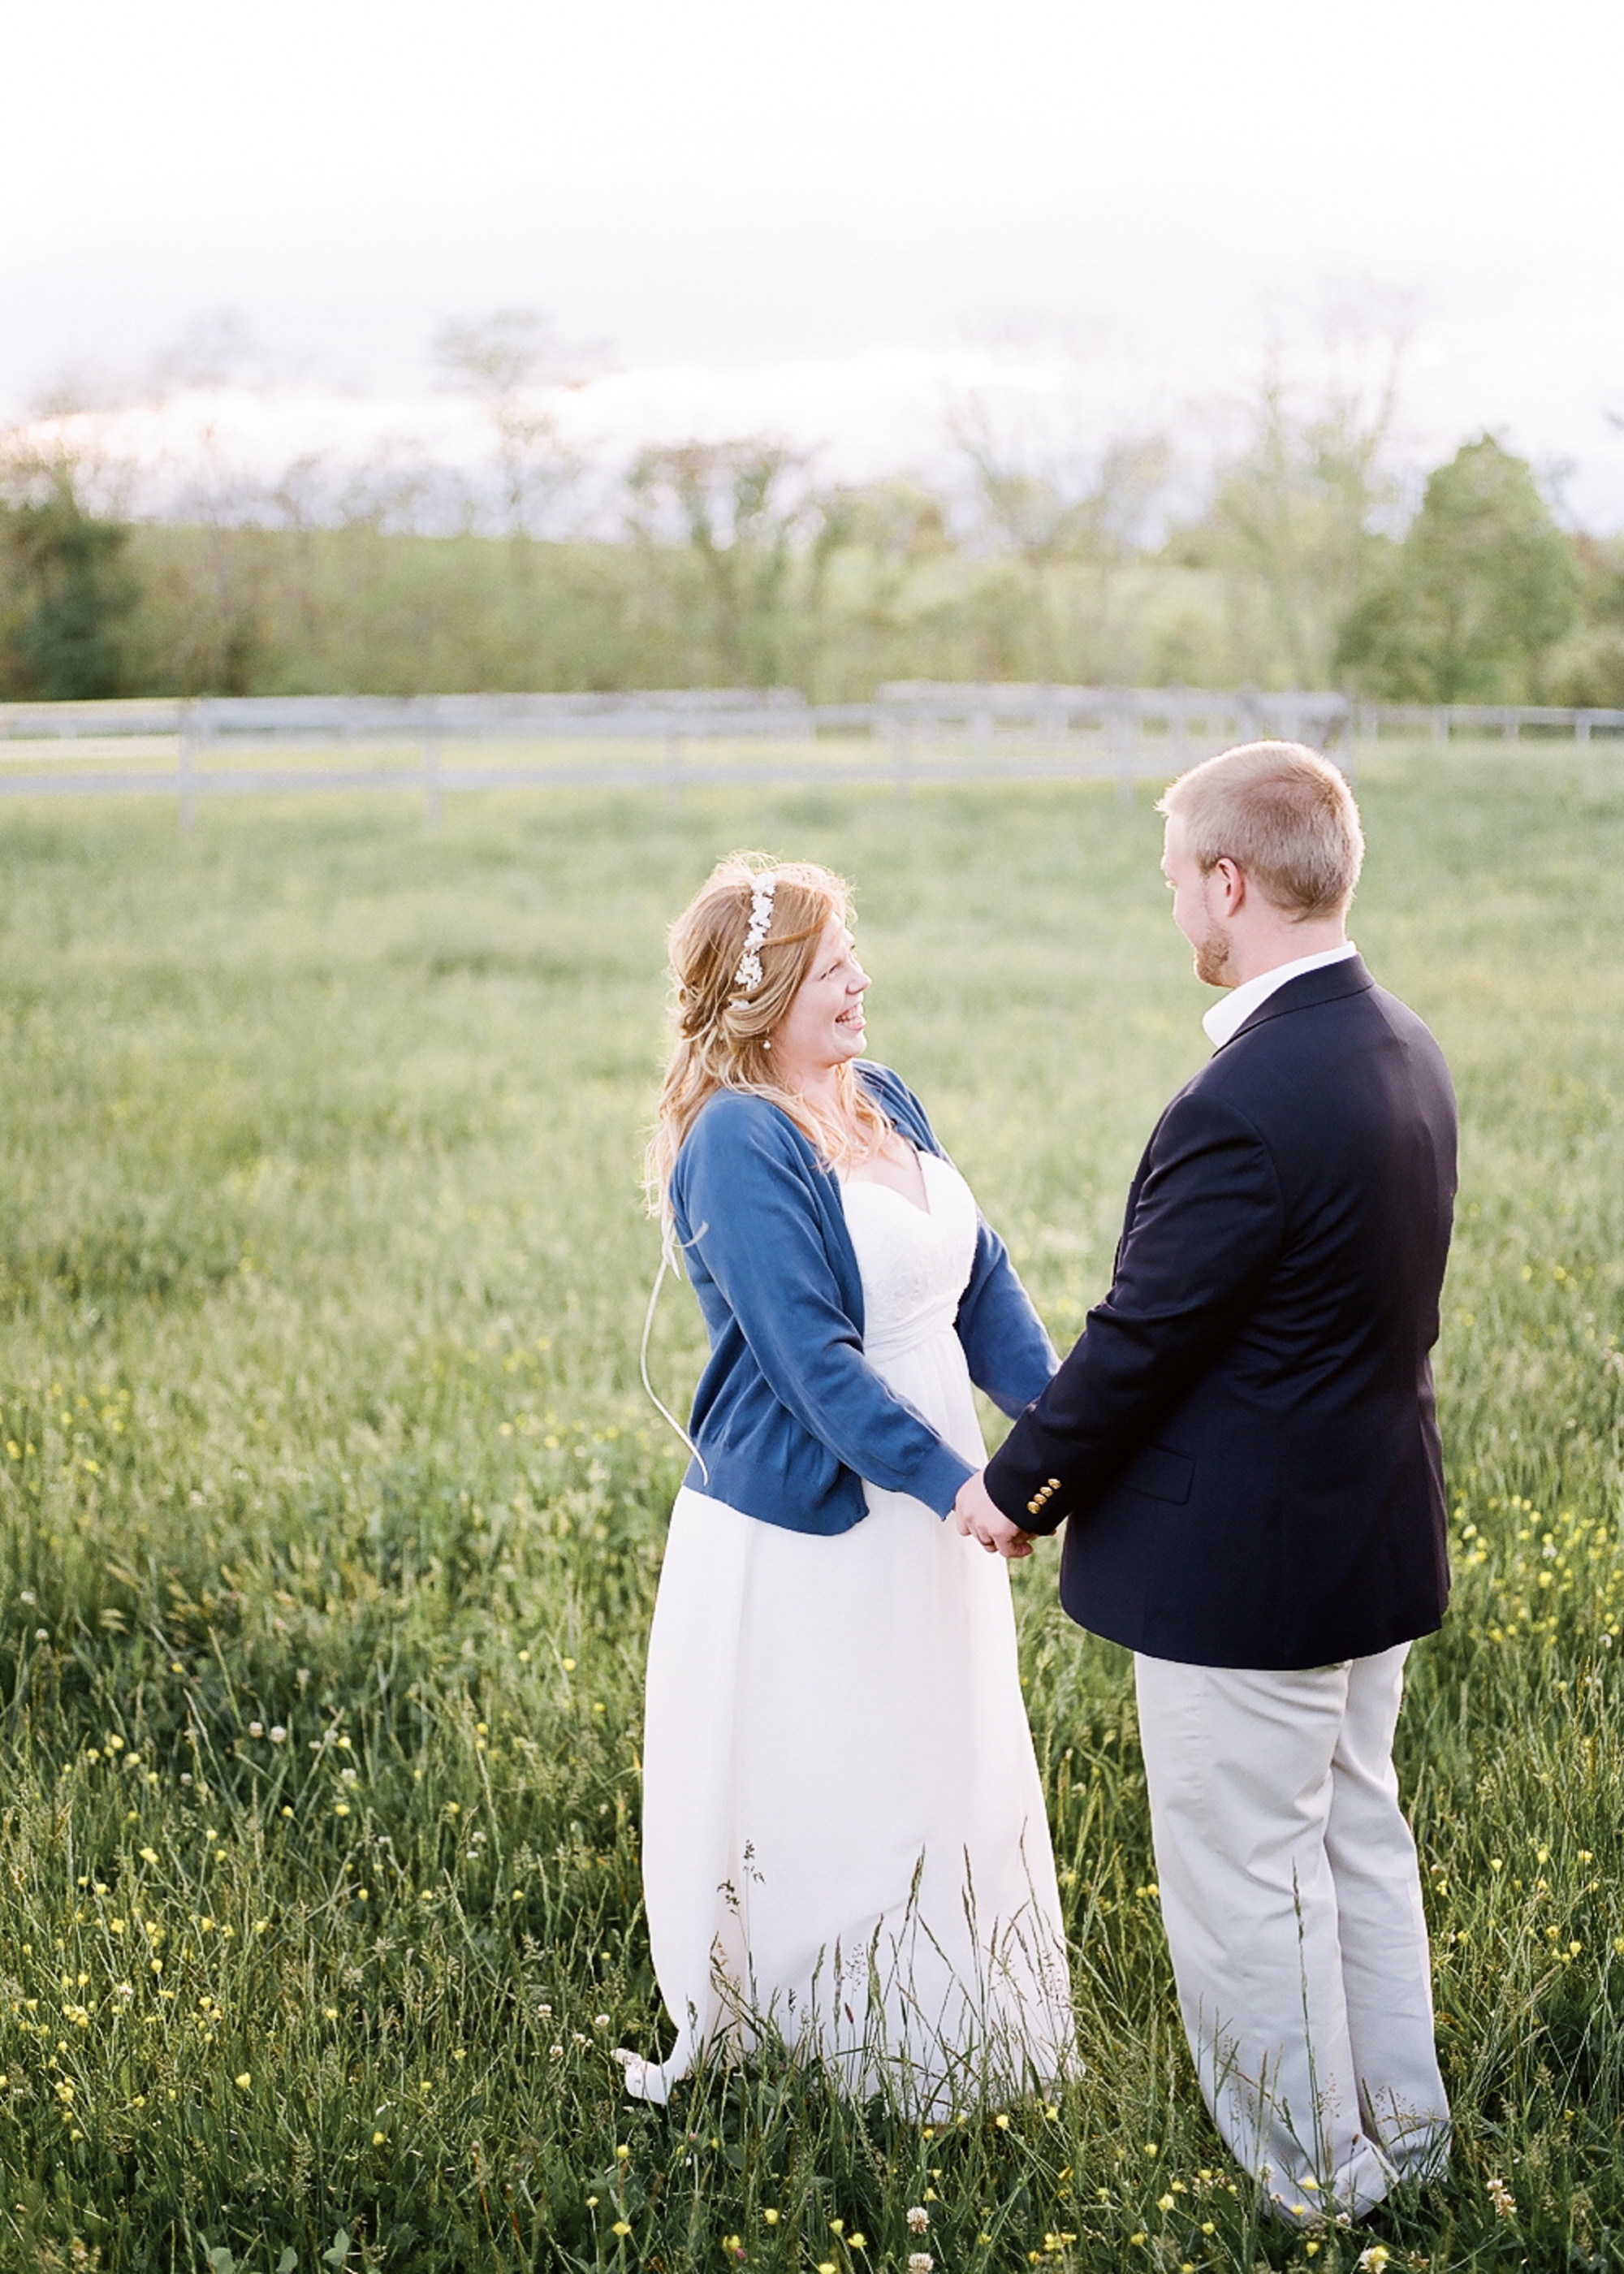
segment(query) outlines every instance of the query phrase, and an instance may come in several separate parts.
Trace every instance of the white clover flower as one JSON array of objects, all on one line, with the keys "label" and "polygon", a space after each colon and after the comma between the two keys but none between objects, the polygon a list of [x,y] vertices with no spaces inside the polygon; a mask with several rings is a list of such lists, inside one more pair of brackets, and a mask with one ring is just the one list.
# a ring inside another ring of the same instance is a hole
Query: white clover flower
[{"label": "white clover flower", "polygon": [[922,2204],[908,2208],[906,2214],[906,2223],[910,2233],[919,2235],[928,2232],[930,2225],[930,2216],[929,2211]]},{"label": "white clover flower", "polygon": [[922,2252],[909,2253],[907,2262],[908,2274],[933,2274],[934,2261],[930,2254]]},{"label": "white clover flower", "polygon": [[288,1730],[282,1725],[273,1725],[268,1733],[271,1743],[279,1745],[287,1740]]}]

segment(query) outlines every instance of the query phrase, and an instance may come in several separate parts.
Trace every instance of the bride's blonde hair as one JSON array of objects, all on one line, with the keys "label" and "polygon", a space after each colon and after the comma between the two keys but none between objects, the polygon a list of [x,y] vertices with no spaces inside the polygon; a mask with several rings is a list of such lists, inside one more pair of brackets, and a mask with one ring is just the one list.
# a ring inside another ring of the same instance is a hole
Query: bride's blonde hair
[{"label": "bride's blonde hair", "polygon": [[[782,1109],[830,1163],[868,1157],[883,1142],[890,1126],[848,1063],[837,1073],[838,1105],[833,1116],[778,1084],[770,1047],[771,1036],[813,967],[821,940],[831,922],[849,922],[852,895],[845,881],[821,865],[807,862],[776,863],[761,853],[740,852],[723,859],[671,929],[667,942],[673,980],[675,1037],[665,1070],[645,1171],[650,1213],[665,1211],[671,1173],[682,1142],[706,1099],[723,1088],[763,1096]],[[747,995],[736,976],[747,949],[757,879],[771,875],[771,926],[758,950],[762,979]]]}]

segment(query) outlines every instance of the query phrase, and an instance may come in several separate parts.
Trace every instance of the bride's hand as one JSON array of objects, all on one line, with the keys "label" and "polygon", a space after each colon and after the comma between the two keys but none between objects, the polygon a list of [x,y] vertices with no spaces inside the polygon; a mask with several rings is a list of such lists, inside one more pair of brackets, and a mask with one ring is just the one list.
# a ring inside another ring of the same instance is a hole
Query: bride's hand
[{"label": "bride's hand", "polygon": [[953,1518],[961,1535],[975,1538],[989,1553],[999,1554],[1007,1560],[1019,1560],[1032,1554],[1032,1538],[998,1509],[987,1492],[980,1472],[966,1480],[954,1502]]}]

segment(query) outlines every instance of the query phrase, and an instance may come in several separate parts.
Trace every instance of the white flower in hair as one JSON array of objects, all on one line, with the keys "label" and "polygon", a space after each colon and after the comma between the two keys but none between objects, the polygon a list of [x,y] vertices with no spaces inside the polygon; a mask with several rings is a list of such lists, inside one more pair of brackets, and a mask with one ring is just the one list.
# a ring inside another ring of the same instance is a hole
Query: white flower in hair
[{"label": "white flower in hair", "polygon": [[754,879],[750,916],[741,958],[733,975],[733,984],[748,996],[760,986],[763,976],[759,951],[770,934],[777,879],[775,872],[768,872]]}]

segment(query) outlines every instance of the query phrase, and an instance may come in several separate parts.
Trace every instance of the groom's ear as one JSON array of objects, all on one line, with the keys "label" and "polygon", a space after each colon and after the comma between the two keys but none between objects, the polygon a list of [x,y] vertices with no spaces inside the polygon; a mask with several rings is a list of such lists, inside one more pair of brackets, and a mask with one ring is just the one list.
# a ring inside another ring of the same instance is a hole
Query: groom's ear
[{"label": "groom's ear", "polygon": [[1214,879],[1223,902],[1224,913],[1232,916],[1244,904],[1246,897],[1247,881],[1245,871],[1230,856],[1223,855],[1216,861],[1207,873],[1209,891]]}]

